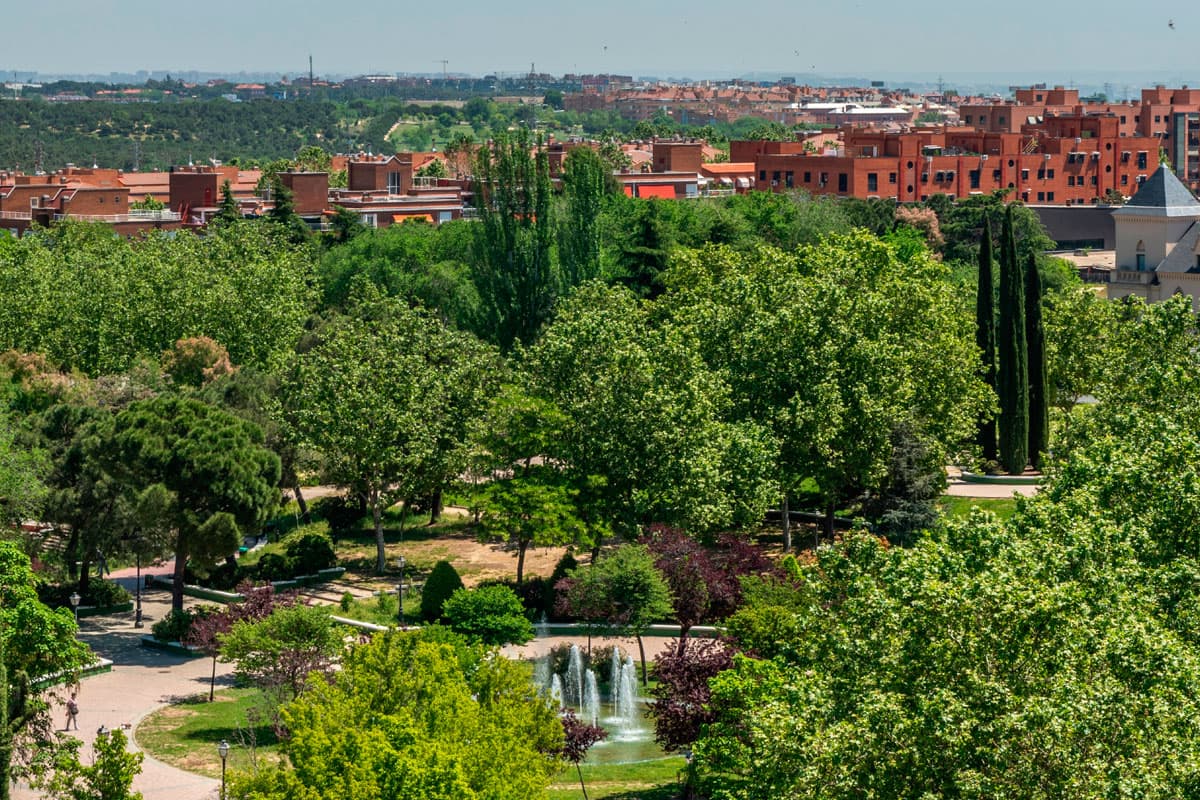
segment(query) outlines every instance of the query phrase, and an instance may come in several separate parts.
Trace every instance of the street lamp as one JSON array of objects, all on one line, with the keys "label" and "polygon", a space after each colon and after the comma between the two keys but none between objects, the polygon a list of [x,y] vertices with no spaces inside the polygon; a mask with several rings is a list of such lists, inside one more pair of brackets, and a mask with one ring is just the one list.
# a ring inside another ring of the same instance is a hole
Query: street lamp
[{"label": "street lamp", "polygon": [[134,628],[143,628],[142,613],[142,582],[140,574],[140,548],[141,541],[139,536],[135,541],[136,581],[136,604]]},{"label": "street lamp", "polygon": [[406,562],[404,555],[399,555],[395,561],[400,572],[400,580],[398,586],[398,616],[400,628],[403,629],[404,625],[403,595],[404,581],[404,573]]},{"label": "street lamp", "polygon": [[223,738],[218,745],[217,749],[222,762],[221,781],[221,789],[220,796],[221,800],[225,800],[226,794],[226,759],[231,745]]},{"label": "street lamp", "polygon": [[78,592],[72,592],[69,598],[70,603],[73,609],[76,624],[78,625],[78,608],[81,601],[81,598]]}]

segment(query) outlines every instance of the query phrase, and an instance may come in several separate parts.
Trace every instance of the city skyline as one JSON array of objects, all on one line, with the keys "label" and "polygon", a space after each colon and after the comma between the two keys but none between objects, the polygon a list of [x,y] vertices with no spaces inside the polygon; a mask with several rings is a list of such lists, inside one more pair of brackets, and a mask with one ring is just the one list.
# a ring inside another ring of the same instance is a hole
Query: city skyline
[{"label": "city skyline", "polygon": [[[601,9],[548,5],[515,0],[502,8],[475,0],[462,0],[451,15],[431,7],[413,7],[397,15],[395,5],[373,0],[337,7],[311,2],[211,0],[200,12],[138,0],[63,0],[53,5],[20,5],[6,14],[6,44],[0,70],[58,75],[177,71],[306,74],[311,53],[317,75],[418,73],[513,74],[524,72],[654,74],[660,77],[719,77],[756,73],[786,74],[797,78],[840,75],[988,80],[1020,75],[1052,82],[1075,82],[1089,74],[1119,81],[1121,74],[1181,83],[1200,72],[1188,56],[1189,44],[1200,32],[1200,8],[1176,1],[1159,4],[1152,13],[1133,16],[1115,0],[1097,0],[1086,7],[1012,0],[1000,17],[975,8],[946,13],[944,3],[914,0],[902,7],[874,2],[790,3],[785,0],[764,0],[732,22],[733,6],[711,0],[661,0],[653,4],[614,0]],[[763,37],[779,37],[778,46]]]}]

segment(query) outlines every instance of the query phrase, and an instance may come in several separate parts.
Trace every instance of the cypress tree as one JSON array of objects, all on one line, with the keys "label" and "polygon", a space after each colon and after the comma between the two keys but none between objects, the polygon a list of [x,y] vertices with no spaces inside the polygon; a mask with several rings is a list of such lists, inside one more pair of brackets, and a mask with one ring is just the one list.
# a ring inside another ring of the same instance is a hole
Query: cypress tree
[{"label": "cypress tree", "polygon": [[[983,233],[980,245],[976,314],[976,341],[981,354],[982,364],[981,376],[989,388],[996,392],[996,343],[995,310],[992,247],[992,231],[989,218],[985,213]],[[990,412],[980,419],[977,440],[981,448],[983,460],[991,462],[997,461],[997,433],[995,416]]]},{"label": "cypress tree", "polygon": [[1006,210],[1002,228],[1000,264],[998,350],[998,396],[1000,405],[999,428],[999,452],[1001,465],[1010,474],[1019,474],[1024,471],[1028,461],[1029,429],[1029,401],[1025,311],[1024,306],[1024,283],[1015,245],[1012,208],[1011,203]]},{"label": "cypress tree", "polygon": [[1043,456],[1048,446],[1049,420],[1045,349],[1045,336],[1041,309],[1042,293],[1041,281],[1035,258],[1031,253],[1025,271],[1025,293],[1026,336],[1028,352],[1027,363],[1029,387],[1028,392],[1028,453],[1035,467],[1041,469]]}]

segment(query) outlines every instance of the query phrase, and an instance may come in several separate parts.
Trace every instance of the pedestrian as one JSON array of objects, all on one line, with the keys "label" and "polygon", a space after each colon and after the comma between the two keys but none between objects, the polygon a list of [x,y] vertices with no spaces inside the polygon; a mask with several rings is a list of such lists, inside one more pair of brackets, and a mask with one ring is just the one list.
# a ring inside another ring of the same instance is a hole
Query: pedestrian
[{"label": "pedestrian", "polygon": [[66,704],[67,717],[65,730],[70,730],[73,722],[76,730],[79,730],[77,719],[79,709],[76,699],[76,694],[72,693]]}]

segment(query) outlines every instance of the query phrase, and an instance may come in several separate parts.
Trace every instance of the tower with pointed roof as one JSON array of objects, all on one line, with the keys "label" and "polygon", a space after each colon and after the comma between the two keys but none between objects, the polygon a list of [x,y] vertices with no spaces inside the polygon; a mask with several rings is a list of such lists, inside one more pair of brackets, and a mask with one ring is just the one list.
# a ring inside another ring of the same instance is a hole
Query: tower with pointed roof
[{"label": "tower with pointed roof", "polygon": [[1117,297],[1136,295],[1153,302],[1177,293],[1192,295],[1194,307],[1200,295],[1200,202],[1165,164],[1149,177],[1127,204],[1113,211],[1116,236],[1116,269],[1111,279],[1110,296]]}]

